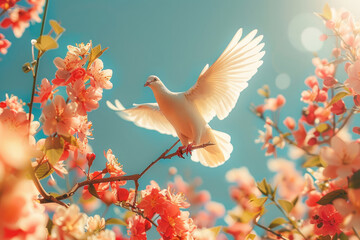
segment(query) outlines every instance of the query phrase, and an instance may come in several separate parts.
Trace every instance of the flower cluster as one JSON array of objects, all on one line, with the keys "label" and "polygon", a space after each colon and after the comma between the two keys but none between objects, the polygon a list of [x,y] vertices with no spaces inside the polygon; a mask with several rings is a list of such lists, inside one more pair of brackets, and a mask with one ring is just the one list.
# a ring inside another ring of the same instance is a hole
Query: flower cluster
[{"label": "flower cluster", "polygon": [[[31,21],[35,22],[39,22],[42,20],[39,16],[43,11],[43,7],[46,0],[27,0],[27,7],[18,5],[19,0],[0,0],[0,9],[2,9],[2,13],[6,12],[8,16],[7,16],[0,20],[0,28],[7,28],[11,27],[16,38],[20,38],[23,34],[26,28],[30,26]],[[11,43],[7,40],[3,34],[0,34],[0,54],[6,54],[9,47],[10,47]]]},{"label": "flower cluster", "polygon": [[[284,127],[280,126],[280,111],[283,104],[276,104],[278,98],[270,98],[270,89],[266,86],[258,91],[264,98],[264,104],[253,107],[253,112],[265,122],[265,131],[260,131],[260,137],[255,141],[262,143],[267,155],[273,155],[277,158],[276,149],[290,146],[290,156],[295,159],[303,159],[302,166],[308,170],[305,174],[296,170],[295,166],[300,164],[283,159],[276,158],[268,163],[269,169],[277,173],[272,181],[276,188],[264,181],[257,183],[257,187],[265,197],[257,197],[251,201],[263,207],[268,200],[277,207],[284,216],[273,220],[266,229],[268,235],[279,238],[300,239],[346,239],[357,236],[360,229],[360,210],[359,206],[360,180],[360,144],[359,139],[353,140],[347,130],[351,118],[359,112],[360,88],[360,80],[359,76],[360,62],[359,22],[345,9],[335,10],[326,5],[322,13],[317,14],[324,20],[325,27],[332,33],[322,35],[319,40],[328,41],[333,37],[337,40],[329,60],[316,57],[312,61],[315,68],[315,74],[305,79],[305,84],[308,89],[302,92],[300,100],[305,104],[298,120],[287,115],[282,122]],[[347,76],[345,80],[338,79],[337,75],[343,63],[345,67],[344,72]],[[252,219],[255,225],[260,225],[262,212]],[[355,125],[352,129],[354,134],[359,134],[359,127]],[[270,118],[266,112],[271,112],[274,118]],[[244,217],[242,212],[238,219]],[[279,102],[285,103],[285,99]]]}]

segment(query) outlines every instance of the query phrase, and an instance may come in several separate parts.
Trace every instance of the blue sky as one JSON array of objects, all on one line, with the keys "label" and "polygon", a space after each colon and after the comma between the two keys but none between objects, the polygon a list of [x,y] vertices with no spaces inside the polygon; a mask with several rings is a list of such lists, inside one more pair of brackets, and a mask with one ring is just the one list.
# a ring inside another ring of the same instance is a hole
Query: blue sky
[{"label": "blue sky", "polygon": [[[318,38],[319,32],[326,30],[320,20],[312,13],[321,10],[326,1],[320,0],[293,1],[285,0],[272,1],[266,0],[246,1],[224,0],[201,0],[191,1],[159,0],[79,1],[64,0],[49,2],[48,20],[54,19],[60,22],[67,30],[60,39],[58,49],[47,52],[41,61],[39,79],[45,77],[52,80],[56,69],[52,61],[57,56],[64,57],[67,51],[66,46],[90,40],[110,49],[101,57],[105,67],[113,70],[113,89],[105,91],[99,109],[90,113],[90,119],[93,123],[95,140],[90,143],[99,157],[95,162],[100,169],[105,165],[105,159],[101,157],[104,150],[111,148],[124,166],[124,170],[130,174],[140,172],[177,139],[170,136],[162,135],[157,132],[138,128],[133,124],[123,120],[106,107],[105,101],[118,98],[127,108],[133,103],[155,102],[151,89],[142,87],[148,75],[156,74],[172,91],[185,91],[194,84],[201,70],[207,63],[212,64],[225,48],[237,30],[242,26],[245,34],[256,28],[264,36],[265,48],[264,64],[250,81],[249,86],[241,95],[235,108],[225,120],[214,119],[210,124],[214,129],[231,134],[234,150],[229,161],[217,168],[207,168],[188,159],[176,159],[161,161],[141,179],[140,186],[144,187],[152,178],[162,184],[169,179],[167,173],[169,167],[175,166],[182,175],[203,178],[203,184],[201,188],[209,190],[213,200],[221,202],[229,209],[233,206],[228,195],[228,185],[225,180],[225,173],[232,168],[246,166],[257,180],[271,176],[266,166],[267,158],[254,141],[263,125],[249,110],[250,103],[260,104],[261,100],[255,91],[266,83],[271,87],[273,95],[280,93],[287,97],[287,103],[281,116],[282,120],[287,115],[299,118],[301,107],[299,100],[305,78],[315,72],[311,62],[315,49],[321,57],[328,57],[332,46],[330,40],[322,48]],[[14,38],[10,30],[1,30],[12,43],[7,55],[1,56],[0,67],[0,96],[4,98],[5,93],[17,95],[25,101],[30,101],[32,75],[21,72],[21,66],[31,59],[30,39],[36,39],[40,31],[40,24],[36,24],[27,29],[21,39]],[[349,8],[356,16],[360,14],[360,4],[357,0],[337,1],[328,1],[331,6]],[[286,84],[275,85],[279,74],[289,86],[283,89]],[[45,32],[49,32],[50,26],[46,25]],[[35,109],[35,115],[39,116],[39,110]],[[279,155],[286,157],[286,151]]]}]

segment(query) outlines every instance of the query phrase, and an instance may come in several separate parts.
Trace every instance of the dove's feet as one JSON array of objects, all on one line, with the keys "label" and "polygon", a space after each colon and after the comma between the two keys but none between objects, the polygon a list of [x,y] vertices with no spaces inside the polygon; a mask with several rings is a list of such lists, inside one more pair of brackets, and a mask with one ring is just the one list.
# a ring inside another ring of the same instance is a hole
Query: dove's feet
[{"label": "dove's feet", "polygon": [[184,150],[188,148],[185,146],[180,146],[176,152],[177,156],[184,159],[183,153],[183,149]]},{"label": "dove's feet", "polygon": [[187,156],[190,152],[190,155],[192,155],[193,145],[192,143],[187,146],[185,152]]}]

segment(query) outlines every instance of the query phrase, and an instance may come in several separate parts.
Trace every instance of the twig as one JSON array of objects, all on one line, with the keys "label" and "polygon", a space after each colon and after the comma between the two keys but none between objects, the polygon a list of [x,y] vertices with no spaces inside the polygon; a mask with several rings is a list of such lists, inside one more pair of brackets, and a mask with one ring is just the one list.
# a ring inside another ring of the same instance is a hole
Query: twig
[{"label": "twig", "polygon": [[164,158],[172,149],[173,148],[179,143],[180,139],[178,139],[171,147],[164,152],[154,161],[144,170],[141,172],[140,176],[144,175],[152,166],[160,160]]},{"label": "twig", "polygon": [[[62,205],[66,205],[67,206],[66,204],[59,201],[55,198],[47,193],[42,186],[34,171],[31,166],[30,170],[33,181],[37,189],[44,199],[48,200],[52,200]],[[28,132],[30,135],[30,128],[32,111],[34,99],[36,83],[37,76],[39,63],[40,57],[40,50],[38,53],[36,65],[35,70],[33,76],[33,84],[32,89],[31,100],[29,104],[29,117],[28,122],[29,120],[28,127]],[[40,33],[40,37],[43,33],[44,27],[48,5],[48,0],[46,0],[46,2],[44,10],[44,14],[42,20],[42,24]]]},{"label": "twig", "polygon": [[271,199],[271,200],[280,211],[288,220],[289,222],[305,240],[307,239],[306,237],[299,229],[290,218],[278,204],[275,200],[276,199]]},{"label": "twig", "polygon": [[[29,130],[30,132],[30,127],[32,111],[34,99],[36,83],[38,73],[39,63],[41,55],[41,51],[39,49],[37,57],[36,62],[35,70],[33,74],[33,82],[32,91],[31,100],[29,104]],[[49,0],[46,0],[44,11],[44,16],[43,14],[41,29],[40,34],[40,38],[43,34],[45,21],[48,7],[48,4]]]},{"label": "twig", "polygon": [[[94,184],[111,182],[120,181],[133,181],[135,182],[135,186],[136,188],[136,184],[142,175],[140,174],[134,174],[132,175],[118,176],[105,178],[97,179],[86,180],[82,182],[78,183],[77,183],[67,192],[61,195],[56,197],[55,199],[60,201],[61,200],[67,199],[74,195],[76,191],[80,188],[85,186]],[[174,144],[171,148],[167,150],[160,156],[158,161],[161,159],[170,159],[177,155],[177,153],[176,152],[166,155],[176,144]],[[201,145],[195,146],[192,148],[193,150],[201,148],[204,148],[208,146],[215,145],[211,143],[206,143]],[[39,199],[40,203],[47,203],[52,202],[52,200],[44,197],[43,199]],[[155,164],[154,161],[141,173],[143,174],[152,166]],[[181,153],[185,153],[185,150],[182,150]]]},{"label": "twig", "polygon": [[358,233],[355,228],[354,226],[352,229],[354,232],[357,238],[360,240],[360,237]]},{"label": "twig", "polygon": [[277,233],[269,228],[266,227],[260,224],[255,221],[254,220],[254,224],[259,227],[265,230],[266,231],[270,232],[271,233],[284,240],[289,240],[281,235],[282,234]]},{"label": "twig", "polygon": [[[295,142],[292,140],[287,137],[289,136],[281,137],[288,143],[291,145],[292,145],[302,150],[307,154],[311,156],[315,156],[316,155],[310,152],[305,148],[301,147]],[[283,131],[281,131],[281,129],[277,126],[279,125],[274,124],[270,124],[270,126],[272,126],[280,135],[284,135]],[[266,123],[266,119],[262,116],[257,116],[261,119]]]}]

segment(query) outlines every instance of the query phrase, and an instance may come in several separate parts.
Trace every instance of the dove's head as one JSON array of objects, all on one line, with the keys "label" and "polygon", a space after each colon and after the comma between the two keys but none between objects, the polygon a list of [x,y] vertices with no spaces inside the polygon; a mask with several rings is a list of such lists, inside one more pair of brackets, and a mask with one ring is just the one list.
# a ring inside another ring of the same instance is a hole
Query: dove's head
[{"label": "dove's head", "polygon": [[156,86],[159,85],[159,86],[163,84],[162,83],[158,77],[154,75],[152,75],[148,77],[146,83],[145,82],[144,87],[148,86],[151,87],[151,88]]}]

